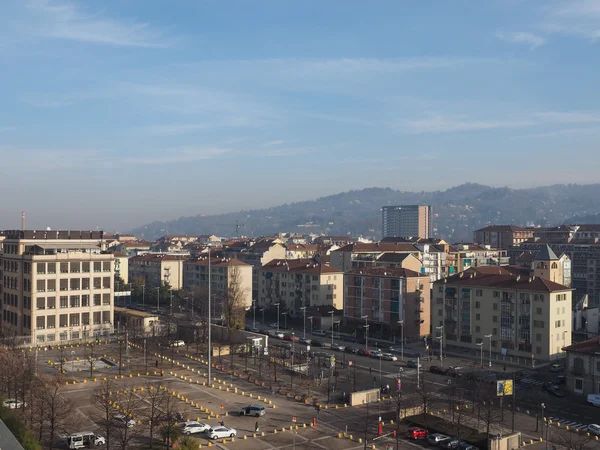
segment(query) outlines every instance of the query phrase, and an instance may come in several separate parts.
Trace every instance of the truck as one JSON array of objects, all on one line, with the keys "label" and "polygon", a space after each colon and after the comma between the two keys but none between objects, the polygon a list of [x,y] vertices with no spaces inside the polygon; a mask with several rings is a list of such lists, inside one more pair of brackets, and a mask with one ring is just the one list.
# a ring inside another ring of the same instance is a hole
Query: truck
[{"label": "truck", "polygon": [[96,434],[92,432],[79,432],[66,436],[66,441],[68,449],[77,449],[94,446],[104,445],[106,442],[105,438]]}]

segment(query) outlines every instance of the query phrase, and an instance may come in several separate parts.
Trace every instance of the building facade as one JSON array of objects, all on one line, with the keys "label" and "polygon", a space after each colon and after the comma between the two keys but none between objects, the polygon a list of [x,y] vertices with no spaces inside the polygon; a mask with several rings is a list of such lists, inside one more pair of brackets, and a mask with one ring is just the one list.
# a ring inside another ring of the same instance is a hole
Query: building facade
[{"label": "building facade", "polygon": [[430,300],[429,277],[408,269],[396,268],[371,267],[349,271],[344,277],[344,317],[348,324],[354,324],[359,327],[365,324],[365,315],[370,328],[369,333],[380,335],[389,340],[393,336],[400,337],[402,330],[405,338],[417,339],[430,334]]},{"label": "building facade", "polygon": [[400,206],[386,206],[382,207],[382,238],[391,237],[415,237],[428,238],[432,237],[432,225],[431,206],[427,205],[404,205]]},{"label": "building facade", "polygon": [[503,267],[479,267],[470,269],[434,283],[432,311],[432,330],[443,335],[443,347],[479,350],[477,344],[483,342],[486,347],[490,344],[492,353],[508,357],[549,361],[562,356],[562,347],[570,345],[572,328],[571,311],[572,298],[570,288],[542,278],[515,274]]},{"label": "building facade", "polygon": [[301,307],[330,306],[341,311],[344,304],[344,291],[343,287],[344,279],[343,272],[322,263],[318,258],[289,260],[282,259],[273,260],[262,267],[259,273],[259,289],[258,306],[268,308],[279,303],[281,311],[288,311],[291,316],[302,316]]},{"label": "building facade", "polygon": [[147,287],[159,287],[163,285],[168,285],[173,289],[181,289],[183,284],[183,263],[185,258],[177,255],[163,254],[145,254],[129,258],[129,281],[136,284],[139,280],[143,280],[143,284]]},{"label": "building facade", "polygon": [[3,335],[22,337],[24,342],[52,345],[59,342],[81,340],[109,335],[113,331],[114,299],[114,263],[112,254],[103,253],[103,231],[45,231],[7,231],[4,252],[1,256],[2,283],[1,287],[2,307],[1,322]]},{"label": "building facade", "polygon": [[475,231],[474,234],[474,242],[481,245],[489,245],[491,248],[507,250],[510,246],[517,246],[534,236],[534,228],[524,228],[512,225],[492,225]]},{"label": "building facade", "polygon": [[[211,294],[218,299],[223,299],[227,298],[229,290],[233,283],[237,283],[237,287],[243,295],[243,307],[247,309],[252,306],[252,266],[236,259],[211,257],[210,261],[211,287]],[[207,291],[209,283],[209,263],[208,256],[202,256],[194,260],[186,261],[183,266],[183,288],[187,291],[192,291],[198,287]]]},{"label": "building facade", "polygon": [[[385,254],[413,254],[421,260],[420,251],[414,244],[405,242],[375,242],[373,243],[356,243],[346,245],[335,250],[330,253],[330,261],[331,267],[345,272],[374,265]],[[389,255],[385,258],[390,258]]]},{"label": "building facade", "polygon": [[596,337],[591,339],[565,347],[564,349],[567,355],[565,363],[566,389],[577,394],[589,395],[590,394],[600,394],[600,337]]}]

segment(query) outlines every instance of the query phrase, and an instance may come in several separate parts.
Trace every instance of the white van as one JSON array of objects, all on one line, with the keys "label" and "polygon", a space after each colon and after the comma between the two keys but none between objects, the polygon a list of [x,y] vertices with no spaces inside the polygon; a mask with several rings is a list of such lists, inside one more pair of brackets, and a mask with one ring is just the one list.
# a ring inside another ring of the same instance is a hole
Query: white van
[{"label": "white van", "polygon": [[594,406],[600,407],[600,394],[589,394],[586,401]]},{"label": "white van", "polygon": [[106,442],[104,437],[96,435],[91,432],[80,432],[82,433],[77,433],[66,436],[66,441],[68,449],[77,449],[94,446],[104,445]]}]

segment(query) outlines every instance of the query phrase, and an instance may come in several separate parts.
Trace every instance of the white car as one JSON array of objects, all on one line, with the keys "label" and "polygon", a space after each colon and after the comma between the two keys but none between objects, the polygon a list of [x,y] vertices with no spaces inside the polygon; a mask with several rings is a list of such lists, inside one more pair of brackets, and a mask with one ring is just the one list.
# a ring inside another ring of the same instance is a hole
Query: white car
[{"label": "white car", "polygon": [[590,426],[589,424],[587,431],[591,434],[596,436],[600,436],[600,425],[596,424],[591,424]]},{"label": "white car", "polygon": [[10,409],[18,409],[26,406],[26,403],[21,402],[20,400],[14,399],[8,399],[3,402],[3,406]]},{"label": "white car", "polygon": [[195,422],[197,423],[190,423],[185,425],[183,429],[183,434],[187,435],[206,432],[210,429],[209,425],[205,423],[201,423]]},{"label": "white car", "polygon": [[384,353],[381,355],[382,359],[383,359],[387,361],[394,361],[394,362],[398,360],[398,358],[392,354],[390,353]]},{"label": "white car", "polygon": [[373,358],[378,358],[382,357],[383,354],[382,353],[380,350],[372,350],[370,356]]},{"label": "white car", "polygon": [[222,426],[219,426],[214,428],[210,428],[207,432],[209,439],[213,439],[212,440],[221,438],[234,437],[237,435],[237,431],[235,429]]},{"label": "white car", "polygon": [[128,428],[130,428],[136,425],[136,421],[126,416],[121,414],[121,415],[114,416],[114,421],[117,425],[121,426],[125,426]]},{"label": "white car", "polygon": [[182,340],[177,340],[170,342],[170,344],[173,347],[181,347],[185,346],[185,342]]}]

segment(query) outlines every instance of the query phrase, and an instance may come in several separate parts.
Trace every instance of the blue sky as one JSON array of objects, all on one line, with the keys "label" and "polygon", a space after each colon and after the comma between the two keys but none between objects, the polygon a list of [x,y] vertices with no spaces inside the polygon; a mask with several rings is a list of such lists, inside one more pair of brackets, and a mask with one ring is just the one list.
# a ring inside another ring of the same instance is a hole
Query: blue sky
[{"label": "blue sky", "polygon": [[444,189],[467,181],[521,187],[568,182],[598,182],[600,118],[599,94],[600,4],[597,0],[541,1],[526,0],[386,1],[179,0],[175,2],[144,0],[97,1],[3,0],[0,18],[0,190],[10,193],[0,203],[0,228],[20,227],[20,210],[26,209],[29,227],[42,226],[123,230],[149,221],[275,205],[369,186],[386,186],[406,190]]}]

